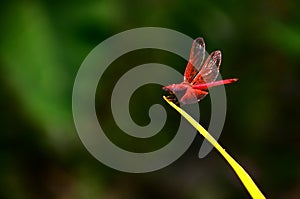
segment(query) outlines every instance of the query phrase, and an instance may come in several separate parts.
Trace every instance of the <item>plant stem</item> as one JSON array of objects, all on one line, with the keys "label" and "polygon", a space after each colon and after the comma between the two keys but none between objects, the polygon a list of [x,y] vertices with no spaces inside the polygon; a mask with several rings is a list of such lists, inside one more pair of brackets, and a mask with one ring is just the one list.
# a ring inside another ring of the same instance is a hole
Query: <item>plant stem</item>
[{"label": "plant stem", "polygon": [[188,114],[183,110],[172,102],[168,100],[165,96],[163,96],[166,101],[176,110],[195,128],[200,132],[200,134],[204,136],[204,138],[208,140],[217,150],[227,161],[233,169],[249,193],[254,199],[265,199],[265,197],[245,170],[233,159],[209,133],[197,122]]}]

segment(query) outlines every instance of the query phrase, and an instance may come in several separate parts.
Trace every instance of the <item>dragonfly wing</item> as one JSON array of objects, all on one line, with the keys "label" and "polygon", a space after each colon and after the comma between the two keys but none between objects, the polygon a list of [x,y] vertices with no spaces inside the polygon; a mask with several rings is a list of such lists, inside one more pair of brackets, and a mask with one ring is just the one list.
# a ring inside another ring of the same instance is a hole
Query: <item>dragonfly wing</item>
[{"label": "dragonfly wing", "polygon": [[199,37],[193,41],[192,47],[191,49],[189,61],[185,70],[184,77],[184,81],[187,82],[191,83],[195,76],[198,72],[203,63],[205,56],[205,43],[203,39],[204,38]]},{"label": "dragonfly wing", "polygon": [[198,74],[195,77],[191,83],[193,85],[207,83],[215,81],[219,73],[219,68],[221,64],[221,51],[217,50],[217,51],[212,52],[206,60]]},{"label": "dragonfly wing", "polygon": [[198,102],[205,97],[208,93],[208,92],[200,90],[190,88],[190,89],[187,90],[185,94],[184,94],[180,100],[181,103],[184,104],[193,104]]}]

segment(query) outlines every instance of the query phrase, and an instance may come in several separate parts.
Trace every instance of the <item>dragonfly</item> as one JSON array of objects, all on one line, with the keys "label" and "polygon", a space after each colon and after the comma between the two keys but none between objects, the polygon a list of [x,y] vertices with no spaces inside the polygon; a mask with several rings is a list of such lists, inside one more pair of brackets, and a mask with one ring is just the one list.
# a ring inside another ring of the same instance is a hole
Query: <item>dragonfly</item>
[{"label": "dragonfly", "polygon": [[166,98],[178,105],[179,104],[184,105],[197,103],[204,98],[208,93],[209,88],[221,85],[228,84],[238,81],[238,79],[234,78],[216,81],[218,76],[222,58],[221,51],[217,50],[213,52],[205,59],[205,43],[203,38],[199,37],[193,41],[192,48],[191,48],[189,60],[184,73],[184,77],[183,82],[177,84],[173,84],[163,87],[162,89],[172,94]]}]

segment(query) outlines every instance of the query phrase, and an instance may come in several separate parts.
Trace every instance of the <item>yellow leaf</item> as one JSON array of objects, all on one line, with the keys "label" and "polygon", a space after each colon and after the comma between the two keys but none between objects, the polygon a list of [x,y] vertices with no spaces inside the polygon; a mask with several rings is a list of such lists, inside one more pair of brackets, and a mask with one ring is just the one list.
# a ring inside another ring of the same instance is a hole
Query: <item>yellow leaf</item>
[{"label": "yellow leaf", "polygon": [[201,135],[203,135],[205,139],[207,139],[218,151],[227,161],[240,179],[243,184],[248,191],[252,198],[257,199],[265,199],[265,197],[259,189],[246,171],[234,160],[208,132],[197,122],[188,114],[183,110],[172,102],[168,100],[165,96],[162,97],[176,110],[195,128],[199,131]]}]

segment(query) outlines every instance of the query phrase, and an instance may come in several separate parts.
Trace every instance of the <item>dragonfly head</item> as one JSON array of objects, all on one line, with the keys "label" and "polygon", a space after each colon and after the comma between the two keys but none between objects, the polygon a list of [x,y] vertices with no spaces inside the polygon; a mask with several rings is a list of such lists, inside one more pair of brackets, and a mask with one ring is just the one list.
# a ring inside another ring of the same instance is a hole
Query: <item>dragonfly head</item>
[{"label": "dragonfly head", "polygon": [[189,85],[181,83],[182,84],[173,84],[166,86],[165,85],[162,89],[164,90],[172,93],[185,92],[189,86]]},{"label": "dragonfly head", "polygon": [[171,84],[173,85],[170,85],[162,87],[163,90],[169,92],[173,92],[173,88],[175,84]]}]

